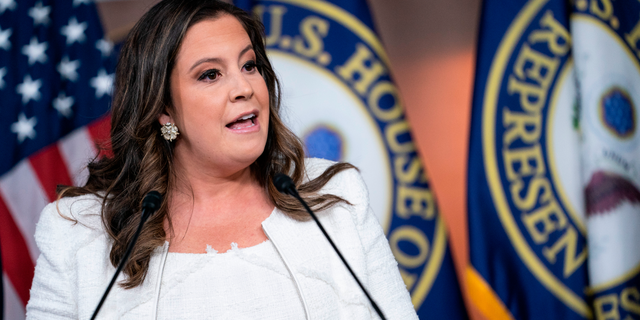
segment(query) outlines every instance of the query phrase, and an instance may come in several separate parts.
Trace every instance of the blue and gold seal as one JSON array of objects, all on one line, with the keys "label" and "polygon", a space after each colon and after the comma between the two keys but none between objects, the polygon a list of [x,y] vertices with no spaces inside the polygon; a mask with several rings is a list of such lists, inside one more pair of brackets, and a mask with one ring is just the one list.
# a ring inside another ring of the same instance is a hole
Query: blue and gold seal
[{"label": "blue and gold seal", "polygon": [[[411,135],[398,91],[391,78],[388,58],[373,28],[370,14],[364,0],[338,4],[330,1],[277,0],[255,2],[252,11],[265,23],[267,51],[282,84],[283,94],[283,119],[305,143],[308,156],[350,162],[359,168],[370,192],[370,204],[385,232],[415,306],[419,313],[422,307],[432,315],[438,315],[437,309],[447,309],[440,302],[452,295],[451,311],[445,316],[453,319],[464,312],[447,243],[445,228],[438,214],[435,200]],[[453,281],[439,280],[444,275]],[[430,294],[439,285],[438,294]]]},{"label": "blue and gold seal", "polygon": [[[577,319],[592,317],[584,290],[587,280],[587,254],[583,196],[580,178],[580,106],[575,87],[574,63],[572,57],[572,42],[569,29],[569,10],[562,1],[533,0],[517,2],[521,6],[513,16],[501,16],[509,23],[502,27],[497,22],[490,27],[501,28],[499,41],[485,38],[486,46],[480,49],[474,103],[469,170],[469,199],[471,264],[477,272],[491,287],[510,317],[519,318]],[[489,50],[490,41],[496,45]]]}]

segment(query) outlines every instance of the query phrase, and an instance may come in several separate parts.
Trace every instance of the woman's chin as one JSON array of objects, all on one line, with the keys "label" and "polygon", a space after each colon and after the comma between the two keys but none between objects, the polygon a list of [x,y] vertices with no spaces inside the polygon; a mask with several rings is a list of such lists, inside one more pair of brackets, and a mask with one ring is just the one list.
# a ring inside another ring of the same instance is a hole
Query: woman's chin
[{"label": "woman's chin", "polygon": [[263,154],[264,148],[258,149],[252,148],[254,149],[247,150],[247,152],[242,153],[238,154],[229,161],[228,164],[229,167],[233,167],[238,169],[242,169],[250,167],[254,163],[256,162],[258,158]]}]

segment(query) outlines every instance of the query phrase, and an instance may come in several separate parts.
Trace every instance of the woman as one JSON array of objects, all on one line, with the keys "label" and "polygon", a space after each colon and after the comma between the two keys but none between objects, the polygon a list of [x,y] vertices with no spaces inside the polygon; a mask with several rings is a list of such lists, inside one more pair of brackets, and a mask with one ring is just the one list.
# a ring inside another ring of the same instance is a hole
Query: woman
[{"label": "woman", "polygon": [[35,237],[42,253],[38,261],[26,317],[30,319],[89,319],[137,227],[141,212],[140,201],[148,191],[156,190],[165,196],[161,209],[148,220],[120,280],[103,305],[99,318],[112,319],[344,319],[370,319],[375,313],[365,297],[304,209],[292,198],[278,193],[271,180],[276,172],[290,173],[302,196],[316,209],[322,222],[388,319],[417,319],[382,230],[368,208],[367,193],[361,178],[351,165],[304,158],[300,141],[283,125],[279,117],[279,86],[265,52],[261,24],[239,9],[218,1],[166,0],[154,6],[133,28],[122,51],[117,69],[111,133],[113,156],[89,163],[90,178],[84,187],[64,188],[58,201],[44,209]]}]

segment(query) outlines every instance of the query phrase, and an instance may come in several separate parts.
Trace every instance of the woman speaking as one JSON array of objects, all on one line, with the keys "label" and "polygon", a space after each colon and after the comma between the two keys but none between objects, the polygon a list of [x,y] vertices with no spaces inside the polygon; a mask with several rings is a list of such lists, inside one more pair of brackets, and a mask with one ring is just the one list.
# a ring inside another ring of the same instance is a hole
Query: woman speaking
[{"label": "woman speaking", "polygon": [[265,52],[262,24],[238,8],[220,1],[163,0],[144,15],[129,34],[117,65],[111,127],[111,148],[114,156],[96,159],[88,165],[90,175],[85,186],[61,189],[59,200],[45,207],[37,227],[36,240],[40,251],[27,310],[27,319],[89,319],[134,235],[142,214],[141,201],[148,192],[156,190],[164,197],[159,210],[145,224],[130,257],[97,318],[104,319],[369,319],[377,317],[366,297],[303,206],[293,198],[278,192],[272,180],[277,173],[290,174],[301,195],[318,214],[319,219],[388,319],[418,319],[381,227],[369,210],[368,195],[362,179],[352,165],[305,158],[300,140],[284,125],[279,116],[280,98],[278,81]]}]

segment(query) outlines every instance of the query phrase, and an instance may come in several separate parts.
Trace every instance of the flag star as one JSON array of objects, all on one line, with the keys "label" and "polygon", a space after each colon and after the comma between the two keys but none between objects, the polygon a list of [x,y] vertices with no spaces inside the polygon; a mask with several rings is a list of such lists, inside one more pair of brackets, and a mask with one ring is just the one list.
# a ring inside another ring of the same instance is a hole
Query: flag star
[{"label": "flag star", "polygon": [[0,89],[3,89],[5,84],[5,83],[4,79],[3,79],[7,72],[6,67],[2,67],[4,68],[0,68]]},{"label": "flag star", "polygon": [[73,44],[74,42],[78,42],[82,43],[85,39],[85,35],[84,32],[87,28],[87,22],[79,23],[75,17],[71,17],[69,21],[68,25],[61,27],[61,34],[66,37],[66,44],[69,45]]},{"label": "flag star", "polygon": [[30,100],[38,101],[41,95],[39,91],[43,81],[39,80],[33,81],[29,75],[25,75],[23,83],[19,84],[16,89],[18,93],[22,95],[22,103],[25,104]]},{"label": "flag star", "polygon": [[26,138],[34,139],[36,136],[36,132],[34,128],[37,122],[36,116],[29,118],[28,120],[24,113],[20,113],[18,117],[18,121],[11,125],[11,131],[17,134],[18,143],[22,143]]},{"label": "flag star", "polygon": [[7,9],[12,10],[14,10],[16,7],[16,2],[13,0],[0,0],[0,14],[3,14]]},{"label": "flag star", "polygon": [[101,98],[105,94],[111,95],[112,88],[113,84],[113,79],[114,75],[112,74],[108,75],[104,69],[100,69],[97,76],[90,80],[90,85],[95,88],[96,92],[96,98]]},{"label": "flag star", "polygon": [[60,74],[62,79],[67,79],[73,82],[77,81],[78,75],[77,70],[80,66],[80,60],[69,61],[68,56],[64,56],[58,65],[57,70]]},{"label": "flag star", "polygon": [[96,42],[96,48],[102,53],[102,57],[108,57],[111,53],[113,49],[113,45],[114,46],[112,42],[106,39],[101,39],[97,41]]},{"label": "flag star", "polygon": [[91,2],[91,0],[73,0],[73,6],[76,7],[82,4],[90,4]]},{"label": "flag star", "polygon": [[11,41],[10,43],[9,39],[12,33],[12,29],[11,28],[4,30],[0,27],[0,48],[2,48],[5,50],[9,50],[11,46]]},{"label": "flag star", "polygon": [[29,9],[28,15],[32,17],[34,20],[34,26],[37,25],[41,24],[46,26],[50,23],[49,15],[51,11],[51,7],[49,6],[44,7],[42,4],[42,1],[39,1],[35,6]]},{"label": "flag star", "polygon": [[22,49],[22,53],[28,56],[28,62],[30,66],[36,63],[36,62],[45,63],[47,59],[46,52],[48,45],[46,42],[38,43],[37,37],[33,36],[29,44],[24,46]]},{"label": "flag star", "polygon": [[60,92],[59,96],[53,101],[53,107],[62,115],[67,118],[69,118],[73,113],[72,109],[71,108],[74,103],[74,98],[72,97],[67,97],[65,93],[64,92]]}]

